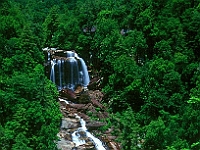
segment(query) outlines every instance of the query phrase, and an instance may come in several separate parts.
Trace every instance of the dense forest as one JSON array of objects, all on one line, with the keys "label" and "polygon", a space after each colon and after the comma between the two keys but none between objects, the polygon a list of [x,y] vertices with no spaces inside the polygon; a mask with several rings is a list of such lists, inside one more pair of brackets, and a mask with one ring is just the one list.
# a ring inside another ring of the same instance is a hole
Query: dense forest
[{"label": "dense forest", "polygon": [[[116,130],[113,134],[118,136],[118,140],[121,144],[124,150],[142,149],[149,150],[163,149],[172,150],[200,150],[200,144],[200,21],[200,0],[71,0],[67,1],[61,0],[0,0],[0,7],[0,122],[0,150],[39,150],[56,149],[55,141],[59,128],[61,115],[56,100],[58,93],[55,85],[45,76],[43,64],[45,60],[42,51],[43,47],[54,47],[67,50],[74,50],[86,60],[88,66],[92,67],[103,79],[101,83],[102,90],[105,94],[104,102],[113,116],[107,122],[115,125]],[[137,142],[142,139],[140,144]]]}]

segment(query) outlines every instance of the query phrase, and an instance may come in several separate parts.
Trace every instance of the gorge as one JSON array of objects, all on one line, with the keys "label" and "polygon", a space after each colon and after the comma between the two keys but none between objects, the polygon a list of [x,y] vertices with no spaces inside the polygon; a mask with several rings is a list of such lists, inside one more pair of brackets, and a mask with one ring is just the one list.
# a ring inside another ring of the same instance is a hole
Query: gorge
[{"label": "gorge", "polygon": [[[57,50],[53,48],[46,48],[42,50],[46,52],[46,61],[47,59],[46,68],[46,73],[50,80],[56,85],[60,95],[58,99],[60,104],[60,109],[63,116],[61,123],[60,131],[58,134],[59,140],[57,144],[57,147],[62,150],[73,149],[87,149],[106,150],[110,149],[108,145],[112,141],[107,138],[107,142],[101,138],[101,140],[95,137],[89,130],[96,128],[95,130],[104,125],[103,123],[99,122],[95,122],[91,120],[87,113],[91,112],[97,115],[106,116],[101,112],[97,112],[96,107],[103,108],[102,104],[100,103],[99,98],[94,98],[93,94],[97,95],[102,96],[100,91],[90,91],[86,88],[90,82],[90,78],[88,72],[87,67],[83,59],[78,56],[78,54],[73,51]],[[79,91],[77,93],[77,87],[80,87]]]}]

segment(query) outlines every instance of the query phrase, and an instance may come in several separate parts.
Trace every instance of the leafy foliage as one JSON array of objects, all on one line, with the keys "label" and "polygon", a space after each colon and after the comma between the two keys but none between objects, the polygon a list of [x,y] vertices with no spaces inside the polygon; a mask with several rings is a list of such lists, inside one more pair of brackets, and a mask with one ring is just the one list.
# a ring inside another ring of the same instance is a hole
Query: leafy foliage
[{"label": "leafy foliage", "polygon": [[39,40],[40,38],[34,34],[31,20],[28,20],[25,24],[25,16],[20,9],[22,3],[14,2],[4,2],[1,11],[1,25],[0,34],[2,39],[0,52],[1,63],[0,65],[2,69],[0,72],[0,133],[1,136],[0,141],[0,148],[6,150],[10,149],[14,150],[23,149],[31,150],[36,149],[56,149],[55,141],[57,138],[56,134],[59,132],[59,124],[61,115],[59,109],[58,103],[56,101],[58,94],[56,88],[45,76],[42,64],[44,60],[41,50],[41,44]]},{"label": "leafy foliage", "polygon": [[[55,101],[57,94],[55,86],[46,79],[43,74],[42,66],[38,65],[33,72],[28,74],[16,72],[11,78],[4,81],[4,86],[0,93],[2,98],[1,101],[1,115],[2,113],[1,122],[2,126],[5,130],[2,139],[7,139],[9,143],[14,143],[8,146],[13,149],[17,149],[25,147],[32,149],[44,149],[49,148],[51,149],[55,147],[54,141],[57,133],[59,129],[59,123],[61,115],[59,111],[57,102]],[[5,145],[4,141],[2,144]],[[6,134],[7,131],[9,135]]]},{"label": "leafy foliage", "polygon": [[[178,0],[131,0],[127,1],[123,0],[114,1],[108,0],[85,0],[70,1],[56,0],[37,1],[33,0],[5,0],[0,2],[0,68],[0,96],[0,142],[1,149],[54,149],[53,142],[56,136],[59,113],[55,99],[57,95],[55,87],[44,76],[42,65],[44,59],[40,50],[44,47],[56,47],[62,49],[75,50],[82,55],[89,66],[98,71],[103,79],[102,86],[106,96],[104,102],[108,103],[113,114],[118,120],[117,128],[121,128],[121,133],[117,134],[122,144],[124,149],[137,149],[141,148],[148,149],[199,149],[200,136],[199,117],[200,77],[199,79],[200,44],[200,1]],[[136,146],[137,142],[136,131],[139,123],[141,129],[137,132],[144,141],[140,147]]]}]

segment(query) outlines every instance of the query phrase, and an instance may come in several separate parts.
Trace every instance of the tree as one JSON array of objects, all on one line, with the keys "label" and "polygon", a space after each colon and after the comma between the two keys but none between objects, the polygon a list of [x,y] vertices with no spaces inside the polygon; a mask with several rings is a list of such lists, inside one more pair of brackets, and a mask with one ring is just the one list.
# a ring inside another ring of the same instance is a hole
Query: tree
[{"label": "tree", "polygon": [[151,121],[151,122],[146,128],[145,139],[144,148],[147,149],[151,150],[156,149],[163,149],[164,147],[165,141],[164,141],[165,139],[163,130],[166,128],[164,123],[162,119],[161,118],[157,118],[159,119],[155,121]]},{"label": "tree", "polygon": [[[32,72],[27,74],[25,73],[15,72],[11,78],[4,80],[4,87],[2,87],[0,93],[2,98],[1,101],[1,112],[2,116],[0,121],[4,130],[2,140],[5,139],[9,143],[9,148],[16,149],[20,147],[26,147],[30,149],[51,149],[55,148],[55,144],[56,136],[59,130],[60,120],[61,115],[60,113],[58,104],[55,99],[57,98],[57,92],[56,88],[44,75],[43,68],[41,65],[37,65]],[[1,141],[3,147],[5,147]]]},{"label": "tree", "polygon": [[57,47],[68,50],[72,50],[76,49],[78,36],[79,36],[81,32],[81,28],[77,25],[79,25],[79,22],[75,15],[66,7],[65,6],[64,12],[63,14],[59,14],[57,20],[58,23],[56,28],[58,29],[54,32],[51,43],[53,47]]},{"label": "tree", "polygon": [[134,150],[138,149],[138,145],[136,145],[141,143],[137,141],[142,141],[141,137],[139,137],[139,133],[140,131],[139,126],[136,121],[134,112],[133,112],[131,108],[126,109],[128,110],[122,111],[120,114],[119,112],[114,115],[114,121],[116,125],[115,128],[116,129],[115,133],[118,137],[117,141],[118,141],[122,144],[122,148],[125,150]]},{"label": "tree", "polygon": [[49,47],[54,46],[54,43],[52,43],[53,41],[52,42],[54,35],[55,37],[55,33],[58,29],[59,22],[58,21],[59,6],[56,6],[56,5],[52,7],[50,11],[43,24],[43,29],[45,34],[45,38],[44,41],[45,41],[43,46],[45,47]]}]

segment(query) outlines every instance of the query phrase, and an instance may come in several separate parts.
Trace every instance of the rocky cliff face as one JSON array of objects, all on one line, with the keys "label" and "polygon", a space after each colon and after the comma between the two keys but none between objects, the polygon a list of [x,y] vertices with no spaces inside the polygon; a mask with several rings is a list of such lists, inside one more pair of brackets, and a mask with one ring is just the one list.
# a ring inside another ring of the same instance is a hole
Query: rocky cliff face
[{"label": "rocky cliff face", "polygon": [[[62,150],[93,150],[97,149],[95,143],[91,138],[86,136],[86,132],[82,130],[77,130],[81,128],[80,118],[84,120],[86,123],[86,127],[88,131],[92,134],[94,133],[98,133],[99,134],[98,138],[102,143],[105,149],[108,150],[120,150],[120,145],[113,141],[117,138],[111,135],[112,130],[111,128],[107,130],[107,131],[103,133],[98,131],[99,127],[101,127],[105,125],[105,123],[98,121],[96,121],[92,120],[88,114],[92,114],[92,116],[101,119],[99,120],[104,119],[109,117],[109,115],[106,111],[106,109],[101,103],[101,101],[103,97],[103,93],[98,90],[91,90],[83,91],[79,86],[79,90],[75,92],[67,90],[62,90],[60,95],[62,95],[58,98],[60,105],[60,109],[63,115],[63,117],[61,123],[60,131],[58,134],[59,140],[57,143],[57,147]],[[80,137],[78,138],[84,143],[77,144],[73,139],[73,138],[72,134],[76,134]]]}]

